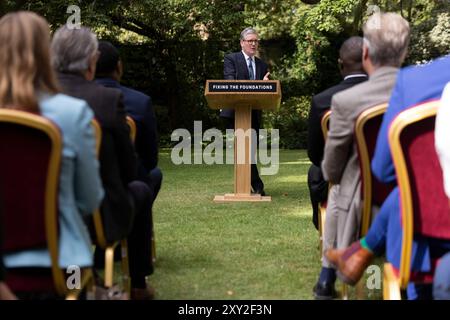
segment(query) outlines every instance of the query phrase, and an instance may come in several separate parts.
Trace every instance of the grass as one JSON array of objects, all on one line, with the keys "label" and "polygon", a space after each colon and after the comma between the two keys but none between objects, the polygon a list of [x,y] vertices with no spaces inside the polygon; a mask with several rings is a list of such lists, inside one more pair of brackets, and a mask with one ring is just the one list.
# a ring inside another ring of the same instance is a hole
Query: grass
[{"label": "grass", "polygon": [[320,267],[318,244],[318,234],[312,223],[308,189],[306,181],[309,164],[305,151],[295,150],[281,150],[280,155],[280,167],[277,176],[263,176],[266,193],[272,196],[272,203],[235,203],[217,204],[212,201],[213,196],[233,192],[233,165],[173,165],[170,159],[170,151],[163,151],[160,155],[160,163],[164,176],[163,186],[154,207],[154,213],[157,258],[155,272],[149,279],[151,284],[156,287],[158,299],[311,299],[313,286],[317,278]]}]

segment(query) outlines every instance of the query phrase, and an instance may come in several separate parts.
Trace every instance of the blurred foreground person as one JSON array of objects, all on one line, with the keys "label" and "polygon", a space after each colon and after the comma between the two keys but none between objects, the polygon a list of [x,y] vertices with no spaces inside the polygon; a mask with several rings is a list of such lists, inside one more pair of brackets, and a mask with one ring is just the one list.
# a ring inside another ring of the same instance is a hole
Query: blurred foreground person
[{"label": "blurred foreground person", "polygon": [[[101,178],[105,191],[105,197],[100,208],[103,220],[107,241],[112,242],[127,238],[131,281],[131,299],[140,300],[154,299],[155,290],[146,283],[146,276],[153,274],[153,267],[151,253],[151,228],[152,224],[151,205],[151,191],[145,183],[136,180],[137,176],[137,159],[131,140],[121,93],[118,89],[106,88],[92,81],[95,75],[97,60],[99,56],[97,36],[87,28],[73,29],[63,26],[55,32],[51,45],[53,67],[57,70],[59,80],[64,92],[70,95],[87,101],[102,129],[102,137],[99,157]],[[103,257],[104,253],[96,250],[97,257]]]},{"label": "blurred foreground person", "polygon": [[[0,107],[39,114],[55,123],[61,131],[63,143],[62,160],[60,172],[59,191],[59,267],[64,268],[74,265],[81,267],[91,267],[93,263],[92,254],[92,243],[82,217],[90,215],[99,206],[104,194],[99,173],[99,166],[96,158],[94,133],[91,124],[93,113],[85,101],[73,98],[60,93],[50,62],[50,31],[47,21],[35,13],[22,11],[7,14],[0,19],[0,42],[2,46],[0,53]],[[36,267],[50,268],[51,264],[49,253],[45,248],[4,254],[4,262],[7,268]],[[15,171],[21,168],[10,168]]]}]

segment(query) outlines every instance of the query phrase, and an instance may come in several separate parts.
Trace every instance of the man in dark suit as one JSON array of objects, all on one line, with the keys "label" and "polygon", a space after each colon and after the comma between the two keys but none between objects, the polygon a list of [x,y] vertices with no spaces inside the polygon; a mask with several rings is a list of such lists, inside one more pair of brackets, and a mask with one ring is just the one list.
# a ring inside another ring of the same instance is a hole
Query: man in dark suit
[{"label": "man in dark suit", "polygon": [[[241,32],[240,43],[242,51],[229,54],[224,57],[224,79],[229,80],[268,80],[270,75],[267,64],[263,61],[255,56],[257,52],[259,43],[259,39],[257,31],[252,28],[246,28]],[[259,176],[256,163],[251,163],[251,185],[254,193],[258,194],[265,195],[263,182]],[[225,119],[227,128],[234,128],[234,110],[230,109],[222,109],[219,116]],[[256,130],[257,134],[261,126],[262,116],[262,110],[252,110],[252,129]],[[256,153],[256,149],[252,152]]]},{"label": "man in dark suit", "polygon": [[64,93],[87,101],[102,129],[102,138],[99,158],[101,179],[106,193],[100,209],[105,226],[106,237],[108,241],[116,241],[127,237],[132,291],[131,298],[145,300],[154,298],[154,289],[146,284],[145,277],[153,272],[151,252],[151,192],[146,184],[136,180],[137,162],[134,148],[131,142],[120,90],[104,87],[93,82],[98,54],[98,44],[96,36],[88,28],[72,29],[63,26],[55,32],[52,43],[52,63],[58,74],[59,81],[63,89]]},{"label": "man in dark suit", "polygon": [[137,129],[135,145],[138,156],[138,180],[146,182],[152,191],[152,199],[155,200],[161,186],[162,178],[162,171],[157,167],[158,157],[158,139],[156,118],[152,103],[151,97],[141,92],[121,85],[120,82],[123,72],[123,67],[118,50],[109,41],[99,41],[99,46],[100,56],[97,62],[96,71],[96,82],[106,87],[119,89],[123,95],[123,101],[127,114],[135,121]]},{"label": "man in dark suit", "polygon": [[347,89],[355,85],[367,80],[367,76],[362,67],[362,50],[363,38],[355,36],[348,39],[343,43],[340,49],[338,62],[343,80],[338,84],[325,90],[317,95],[313,96],[309,115],[308,130],[308,156],[312,163],[308,172],[308,185],[313,212],[313,223],[318,230],[318,209],[319,203],[326,201],[328,193],[328,182],[324,180],[320,166],[323,159],[324,149],[325,144],[321,126],[321,120],[324,114],[330,109],[332,96],[336,93]]}]

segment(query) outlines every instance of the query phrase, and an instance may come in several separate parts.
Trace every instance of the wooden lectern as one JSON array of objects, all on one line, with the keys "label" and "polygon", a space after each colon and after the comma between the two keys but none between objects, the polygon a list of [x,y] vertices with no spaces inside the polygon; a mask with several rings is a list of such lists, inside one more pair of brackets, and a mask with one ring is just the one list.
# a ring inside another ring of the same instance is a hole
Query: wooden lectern
[{"label": "wooden lectern", "polygon": [[[251,129],[251,113],[252,109],[274,110],[280,107],[281,95],[281,90],[279,80],[207,80],[205,88],[205,96],[209,106],[212,109],[235,109],[235,130],[242,129],[244,133]],[[237,138],[235,135],[234,162],[234,168],[235,182],[234,193],[217,196],[214,199],[215,202],[228,202],[247,201],[251,202],[266,201],[271,201],[271,196],[262,196],[258,194],[251,194],[251,155],[249,150],[251,145],[251,135],[239,147],[237,144]],[[238,152],[245,156],[245,161],[238,161]]]}]

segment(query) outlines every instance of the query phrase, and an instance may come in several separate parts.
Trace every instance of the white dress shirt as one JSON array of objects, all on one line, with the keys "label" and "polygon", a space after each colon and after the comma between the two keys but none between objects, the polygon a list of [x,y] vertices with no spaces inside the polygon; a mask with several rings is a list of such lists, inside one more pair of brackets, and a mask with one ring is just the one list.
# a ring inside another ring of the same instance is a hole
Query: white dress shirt
[{"label": "white dress shirt", "polygon": [[450,81],[444,89],[443,94],[441,99],[441,103],[437,113],[436,119],[435,134],[435,145],[438,156],[440,161],[441,167],[443,171],[444,185],[445,192],[448,198],[450,198]]}]

